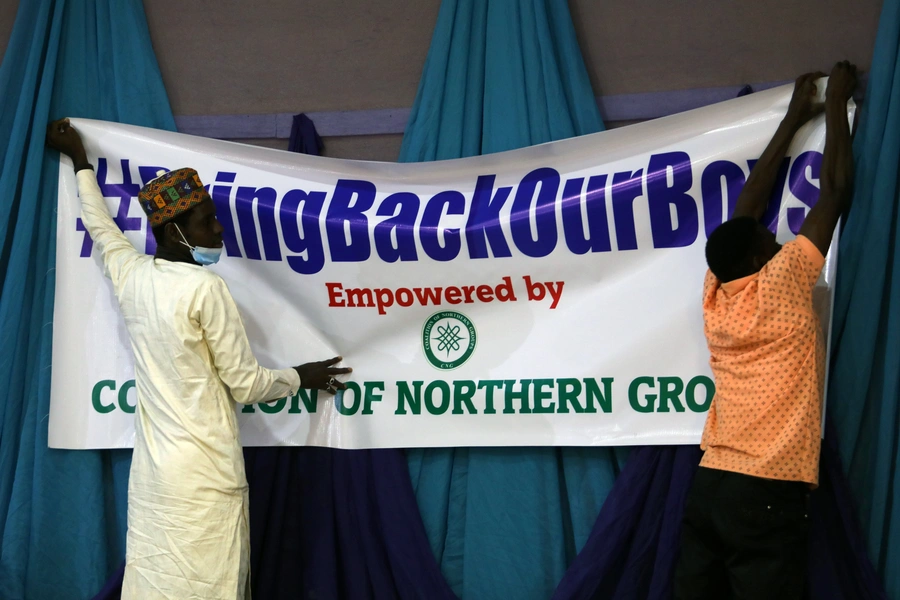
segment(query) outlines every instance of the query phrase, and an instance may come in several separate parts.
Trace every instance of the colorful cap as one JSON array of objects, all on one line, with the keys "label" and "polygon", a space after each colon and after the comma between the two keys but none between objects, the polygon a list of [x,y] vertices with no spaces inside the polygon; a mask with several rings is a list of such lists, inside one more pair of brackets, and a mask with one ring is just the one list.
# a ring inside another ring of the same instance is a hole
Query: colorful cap
[{"label": "colorful cap", "polygon": [[147,183],[139,192],[139,202],[147,217],[152,228],[164,224],[178,215],[187,211],[209,197],[196,171],[190,167],[167,172],[160,171],[157,178]]}]

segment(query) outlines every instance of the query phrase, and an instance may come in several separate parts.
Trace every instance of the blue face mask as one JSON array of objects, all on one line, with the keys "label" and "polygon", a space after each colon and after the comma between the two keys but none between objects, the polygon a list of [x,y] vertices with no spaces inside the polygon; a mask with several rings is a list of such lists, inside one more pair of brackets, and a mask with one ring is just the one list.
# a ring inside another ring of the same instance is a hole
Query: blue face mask
[{"label": "blue face mask", "polygon": [[196,246],[191,246],[187,241],[177,224],[176,226],[182,238],[182,243],[189,248],[193,259],[200,265],[205,266],[215,264],[219,261],[223,248],[208,248]]}]

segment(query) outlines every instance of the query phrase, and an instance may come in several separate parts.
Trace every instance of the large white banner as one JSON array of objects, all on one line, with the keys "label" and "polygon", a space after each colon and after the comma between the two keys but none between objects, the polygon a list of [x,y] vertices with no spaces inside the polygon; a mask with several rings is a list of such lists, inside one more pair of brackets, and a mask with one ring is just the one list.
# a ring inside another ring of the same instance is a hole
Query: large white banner
[{"label": "large white banner", "polygon": [[[225,230],[226,255],[215,268],[232,290],[260,364],[280,368],[339,355],[354,369],[347,392],[336,397],[306,391],[270,404],[237,407],[244,445],[315,445],[346,448],[456,446],[697,444],[714,390],[702,325],[701,300],[706,237],[731,210],[750,169],[787,111],[791,85],[663,119],[564,141],[481,157],[423,164],[390,164],[320,158],[105,122],[72,120],[83,138],[112,215],[138,249],[153,253],[154,242],[136,198],[139,188],[161,168],[195,167],[214,198]],[[130,342],[110,286],[80,220],[80,206],[72,168],[60,168],[50,445],[59,448],[131,447],[136,399]],[[822,116],[799,131],[785,160],[767,217],[782,242],[793,237],[817,197],[825,123]],[[823,322],[828,323],[835,264],[829,257],[818,292]]]}]

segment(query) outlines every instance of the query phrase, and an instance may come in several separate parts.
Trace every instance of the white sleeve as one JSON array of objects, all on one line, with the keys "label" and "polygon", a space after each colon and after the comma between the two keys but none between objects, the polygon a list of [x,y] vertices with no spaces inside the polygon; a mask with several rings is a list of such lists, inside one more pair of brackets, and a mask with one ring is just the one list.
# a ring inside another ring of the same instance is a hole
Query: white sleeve
[{"label": "white sleeve", "polygon": [[239,311],[224,281],[216,275],[210,278],[198,292],[198,300],[192,310],[201,326],[216,369],[221,380],[227,385],[234,400],[241,404],[265,402],[296,394],[301,384],[300,378],[295,369],[272,370],[260,366],[252,353]]},{"label": "white sleeve", "polygon": [[76,173],[77,184],[82,207],[82,220],[94,244],[100,253],[104,266],[106,276],[112,280],[115,289],[118,289],[120,277],[127,265],[142,256],[127,239],[111,217],[94,173],[93,169],[82,169]]}]

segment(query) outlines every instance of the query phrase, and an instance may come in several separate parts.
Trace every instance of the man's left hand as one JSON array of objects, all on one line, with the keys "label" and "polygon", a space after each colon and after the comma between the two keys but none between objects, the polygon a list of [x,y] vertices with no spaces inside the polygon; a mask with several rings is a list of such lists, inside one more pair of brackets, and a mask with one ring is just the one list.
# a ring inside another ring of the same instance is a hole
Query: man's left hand
[{"label": "man's left hand", "polygon": [[323,390],[333,394],[338,390],[342,390],[347,389],[345,385],[334,376],[344,374],[348,374],[352,372],[352,368],[341,368],[332,366],[342,361],[342,357],[338,356],[328,360],[309,363],[295,367],[295,369],[300,377],[302,388]]},{"label": "man's left hand", "polygon": [[80,164],[87,162],[86,153],[80,135],[70,123],[69,118],[53,121],[47,126],[46,144],[50,147],[70,157],[73,161],[76,167]]}]

